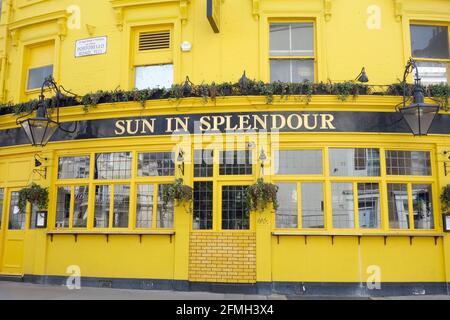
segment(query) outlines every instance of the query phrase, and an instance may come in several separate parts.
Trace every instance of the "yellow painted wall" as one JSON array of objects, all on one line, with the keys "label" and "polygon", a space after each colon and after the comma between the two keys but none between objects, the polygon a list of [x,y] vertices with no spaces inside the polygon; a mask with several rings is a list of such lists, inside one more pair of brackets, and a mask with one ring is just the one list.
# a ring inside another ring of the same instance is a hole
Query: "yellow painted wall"
[{"label": "yellow painted wall", "polygon": [[[388,84],[397,82],[410,55],[409,34],[409,21],[437,21],[450,24],[450,2],[445,0],[418,1],[370,0],[311,0],[299,1],[277,0],[222,0],[221,33],[214,34],[206,19],[206,1],[192,0],[92,1],[4,0],[0,28],[0,95],[3,102],[19,102],[30,98],[23,94],[26,65],[33,62],[26,56],[27,48],[42,43],[54,43],[54,77],[60,84],[78,94],[99,90],[132,89],[134,55],[131,45],[134,29],[171,24],[173,33],[172,54],[176,82],[182,82],[187,74],[194,83],[237,81],[245,69],[250,78],[268,81],[268,25],[269,21],[314,20],[316,27],[316,81],[338,81],[353,80],[365,65],[371,84]],[[273,213],[269,211],[262,213],[252,213],[256,218],[256,281],[289,281],[356,282],[365,281],[367,266],[380,265],[383,281],[394,282],[405,281],[448,282],[450,278],[450,244],[448,236],[436,240],[432,238],[388,237],[385,245],[383,237],[362,237],[358,245],[358,237],[329,237],[308,237],[306,244],[303,236],[273,236]],[[173,243],[167,235],[143,236],[141,244],[137,235],[112,235],[107,243],[105,236],[80,235],[76,243],[73,235],[56,235],[53,240],[42,230],[27,231],[24,235],[23,273],[39,275],[65,275],[68,265],[80,265],[83,276],[171,279],[189,280],[189,244],[191,217],[181,209],[176,210]],[[285,100],[275,96],[274,105],[266,105],[264,97],[244,97],[222,98],[206,103],[200,99],[191,98],[180,101],[150,101],[144,109],[137,103],[99,106],[85,114],[80,107],[66,108],[62,113],[63,121],[193,112],[198,113],[212,112],[281,110],[340,111],[369,111],[392,112],[401,99],[390,97],[361,97],[343,102],[332,96],[314,97],[308,106],[297,97]],[[9,188],[25,187],[32,180],[51,187],[50,224],[54,221],[56,155],[69,151],[74,153],[98,150],[128,150],[138,148],[172,146],[175,142],[169,137],[143,137],[52,143],[43,150],[42,156],[48,157],[48,179],[44,181],[37,175],[30,174],[36,149],[28,146],[0,148],[0,185]],[[409,135],[349,134],[299,134],[284,136],[283,141],[293,143],[300,141],[306,145],[364,145],[431,149],[436,160],[433,168],[438,170],[435,181],[439,189],[450,183],[450,176],[445,176],[443,169],[443,151],[450,149],[448,136],[413,137]],[[74,58],[75,40],[97,36],[108,36],[107,55]],[[381,28],[368,29],[368,7],[378,5],[381,15]],[[72,28],[75,16],[65,10],[74,4],[80,9],[80,29]],[[15,116],[0,116],[0,130],[15,127]],[[5,224],[0,231],[0,259],[4,259],[5,231]],[[193,47],[191,52],[181,52],[179,45],[183,41],[190,41]],[[435,202],[435,214],[440,218],[439,204]],[[441,233],[443,225],[439,222],[436,233]],[[186,184],[192,183],[192,177],[187,175]],[[439,191],[435,189],[436,200]]]},{"label": "yellow painted wall", "polygon": [[[26,57],[26,46],[46,41],[54,41],[55,79],[66,87],[79,94],[102,89],[112,90],[118,87],[125,89],[133,89],[133,31],[137,28],[157,27],[168,24],[173,27],[172,48],[175,83],[181,83],[187,74],[194,83],[211,82],[237,81],[245,69],[250,78],[269,81],[269,68],[268,53],[269,39],[268,26],[271,21],[294,21],[309,20],[315,22],[316,81],[345,81],[355,79],[362,67],[366,67],[371,84],[389,84],[397,82],[403,75],[403,68],[411,54],[410,49],[409,27],[410,21],[420,22],[433,21],[446,24],[450,23],[450,5],[447,0],[413,1],[387,0],[335,0],[280,1],[270,0],[221,1],[220,33],[214,33],[206,18],[206,1],[193,0],[91,1],[86,0],[70,1],[53,1],[47,0],[26,2],[8,0],[3,2],[0,30],[0,56],[6,57],[8,62],[3,68],[1,81],[5,83],[0,92],[4,97],[3,102],[25,100],[29,98],[20,94],[25,72],[22,67],[22,62]],[[108,36],[107,54],[81,58],[74,58],[75,40],[98,36]],[[192,42],[191,52],[182,52],[179,45],[184,41]],[[161,63],[150,57],[146,63]],[[375,14],[380,23],[372,23]]]}]

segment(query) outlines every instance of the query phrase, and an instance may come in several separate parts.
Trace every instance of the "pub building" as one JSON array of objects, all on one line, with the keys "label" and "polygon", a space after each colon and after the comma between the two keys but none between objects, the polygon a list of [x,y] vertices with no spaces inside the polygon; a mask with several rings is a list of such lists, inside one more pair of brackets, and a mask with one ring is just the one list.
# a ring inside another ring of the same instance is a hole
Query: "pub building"
[{"label": "pub building", "polygon": [[[47,284],[67,284],[81,276],[81,286],[148,289],[192,290],[309,295],[328,294],[366,296],[428,294],[447,294],[450,277],[450,224],[443,190],[450,184],[450,117],[448,106],[450,2],[443,0],[422,1],[380,0],[229,1],[217,0],[98,0],[94,1],[2,0],[1,5],[0,40],[0,279]],[[259,184],[277,190],[276,196],[255,209],[248,200],[248,190]],[[171,197],[168,190],[185,192],[181,200]]]}]

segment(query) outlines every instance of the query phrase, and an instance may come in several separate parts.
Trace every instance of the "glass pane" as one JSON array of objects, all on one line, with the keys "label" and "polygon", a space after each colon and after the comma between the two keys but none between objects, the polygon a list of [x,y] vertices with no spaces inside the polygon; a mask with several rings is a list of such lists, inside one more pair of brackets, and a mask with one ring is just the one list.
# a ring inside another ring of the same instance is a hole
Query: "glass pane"
[{"label": "glass pane", "polygon": [[4,195],[4,189],[2,188],[0,188],[0,228],[2,227],[3,211]]},{"label": "glass pane", "polygon": [[314,82],[314,60],[300,60],[296,59],[286,60],[270,59],[270,72],[271,82],[279,81],[284,82],[303,82],[305,81]]},{"label": "glass pane", "polygon": [[154,189],[154,185],[138,185],[137,196],[136,224],[136,228],[151,228],[153,219],[153,211]]},{"label": "glass pane", "polygon": [[76,157],[60,157],[58,164],[58,179],[63,179],[88,178],[89,176],[90,160],[90,156],[78,156]]},{"label": "glass pane", "polygon": [[28,77],[27,90],[40,89],[43,83],[46,78],[53,75],[53,65],[48,65],[50,66],[46,66],[37,68],[29,69],[28,73]]},{"label": "glass pane", "polygon": [[247,207],[246,200],[246,192],[247,186],[222,186],[222,229],[227,230],[236,230],[249,229],[249,211]]},{"label": "glass pane", "polygon": [[99,228],[107,228],[109,225],[110,203],[110,185],[96,185],[95,199],[94,220],[94,227]]},{"label": "glass pane", "polygon": [[408,175],[427,176],[431,176],[431,169],[430,154],[429,152],[415,151],[402,151],[390,150],[386,152],[386,159],[387,175]]},{"label": "glass pane", "polygon": [[294,23],[290,24],[270,24],[270,56],[314,56],[314,31],[313,23]]},{"label": "glass pane", "polygon": [[276,174],[322,174],[322,150],[280,150],[275,153],[275,161],[274,168]]},{"label": "glass pane", "polygon": [[409,214],[408,193],[408,189],[406,184],[388,184],[388,199],[389,221],[389,227],[393,229],[409,229]]},{"label": "glass pane", "polygon": [[86,228],[87,226],[88,207],[89,199],[88,197],[89,193],[89,186],[75,186],[74,204],[73,227],[76,228]]},{"label": "glass pane", "polygon": [[195,150],[194,153],[194,177],[212,177],[213,175],[213,150]]},{"label": "glass pane", "polygon": [[380,198],[379,187],[378,183],[358,183],[358,201],[359,219],[359,223],[361,228],[380,228],[381,219],[380,218]]},{"label": "glass pane", "polygon": [[164,184],[162,184],[158,186],[157,212],[157,227],[160,228],[173,228],[174,214],[174,203],[170,202],[167,207],[166,211],[163,210],[163,192]]},{"label": "glass pane", "polygon": [[291,54],[297,56],[314,56],[314,34],[313,23],[303,23],[299,24],[291,24],[292,50]]},{"label": "glass pane", "polygon": [[170,88],[173,84],[173,64],[166,64],[164,65],[140,66],[135,68],[135,89],[141,90],[151,88]]},{"label": "glass pane", "polygon": [[303,82],[305,81],[314,82],[314,61],[312,60],[290,60],[291,64],[292,75],[292,79],[291,81],[295,83]]},{"label": "glass pane", "polygon": [[56,228],[68,228],[69,226],[70,209],[71,187],[59,187],[57,193],[56,216]]},{"label": "glass pane", "polygon": [[301,188],[302,198],[302,228],[324,228],[324,200],[323,183],[302,183]]},{"label": "glass pane", "polygon": [[270,60],[270,81],[273,82],[277,81],[286,82],[291,82],[291,65],[290,60],[272,60],[274,59]]},{"label": "glass pane", "polygon": [[175,176],[175,170],[174,153],[170,152],[155,152],[153,153],[139,153],[138,158],[138,176]]},{"label": "glass pane", "polygon": [[34,203],[32,203],[31,206],[30,224],[30,229],[36,229],[36,221],[38,209],[38,205]]},{"label": "glass pane", "polygon": [[354,228],[354,206],[353,183],[332,183],[332,208],[333,228]]},{"label": "glass pane", "polygon": [[272,56],[281,55],[285,55],[289,53],[291,48],[290,43],[290,24],[270,24],[270,55]]},{"label": "glass pane", "polygon": [[252,153],[247,150],[241,150],[237,151],[220,151],[220,159],[219,174],[222,175],[252,175]]},{"label": "glass pane", "polygon": [[114,185],[114,210],[113,223],[113,227],[118,228],[127,228],[128,226],[129,207],[130,199],[130,185]]},{"label": "glass pane", "polygon": [[277,196],[278,198],[279,206],[276,212],[276,228],[297,228],[298,226],[297,188],[297,183],[278,183],[279,190]]},{"label": "glass pane", "polygon": [[194,182],[194,198],[193,213],[194,211],[193,220],[193,229],[198,230],[209,230],[213,228],[213,182]]},{"label": "glass pane", "polygon": [[367,149],[363,148],[357,149],[348,149],[341,148],[337,149],[330,149],[329,153],[330,163],[330,176],[380,176],[380,170],[379,149]]},{"label": "glass pane", "polygon": [[18,203],[19,193],[17,192],[11,192],[11,196],[9,210],[9,225],[8,229],[11,230],[24,230],[25,228],[25,219],[26,213],[19,210]]},{"label": "glass pane", "polygon": [[432,199],[432,186],[428,184],[413,184],[412,187],[413,214],[414,220],[414,229],[434,229],[434,221]]},{"label": "glass pane", "polygon": [[449,51],[448,28],[444,26],[416,25],[411,25],[410,29],[411,31],[411,45],[412,53],[413,57],[423,58],[427,58],[446,59],[450,58]]},{"label": "glass pane", "polygon": [[[416,62],[418,69],[420,78],[423,85],[446,83],[450,82],[449,81],[450,74],[449,71],[449,63],[445,62],[418,61]],[[414,72],[415,75],[415,69]]]},{"label": "glass pane", "polygon": [[120,153],[108,153],[96,154],[95,173],[94,179],[129,179],[131,176],[131,152],[122,152]]}]

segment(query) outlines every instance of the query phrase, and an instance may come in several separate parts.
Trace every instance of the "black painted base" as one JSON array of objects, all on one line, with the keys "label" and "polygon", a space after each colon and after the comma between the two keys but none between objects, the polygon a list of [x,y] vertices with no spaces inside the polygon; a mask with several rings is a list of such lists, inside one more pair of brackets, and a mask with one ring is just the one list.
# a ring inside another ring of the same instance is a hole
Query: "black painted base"
[{"label": "black painted base", "polygon": [[[221,293],[261,294],[265,295],[276,294],[303,296],[356,296],[360,297],[381,296],[437,295],[445,295],[450,294],[450,283],[440,282],[420,282],[382,283],[379,289],[369,289],[365,283],[309,282],[258,282],[254,284],[204,283],[206,282],[190,282],[186,280],[136,279],[81,277],[81,286],[123,289],[158,290],[191,291],[201,291]],[[22,278],[24,282],[49,285],[65,285],[68,278],[61,276],[48,276],[26,275]]]}]

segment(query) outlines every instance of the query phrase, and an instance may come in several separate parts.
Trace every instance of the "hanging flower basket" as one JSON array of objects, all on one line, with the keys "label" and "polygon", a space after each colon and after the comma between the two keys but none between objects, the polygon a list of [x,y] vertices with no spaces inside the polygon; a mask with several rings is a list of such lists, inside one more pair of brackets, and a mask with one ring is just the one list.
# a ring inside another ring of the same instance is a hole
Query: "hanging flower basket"
[{"label": "hanging flower basket", "polygon": [[33,182],[29,187],[21,189],[18,196],[18,206],[21,211],[25,211],[27,202],[33,203],[38,205],[38,210],[46,210],[48,205],[49,197],[48,188],[43,188]]},{"label": "hanging flower basket", "polygon": [[169,185],[163,185],[162,200],[163,201],[162,206],[163,212],[167,212],[168,207],[169,203],[174,202],[178,205],[182,203],[186,203],[187,202],[191,203],[193,200],[193,189],[189,186],[183,184],[183,179],[179,178],[173,183]]},{"label": "hanging flower basket", "polygon": [[277,198],[277,194],[279,187],[273,184],[264,182],[263,178],[259,178],[256,183],[252,185],[247,188],[246,199],[247,206],[250,210],[255,211],[263,211],[267,207],[269,203],[273,203],[273,208],[276,210],[279,206]]}]

